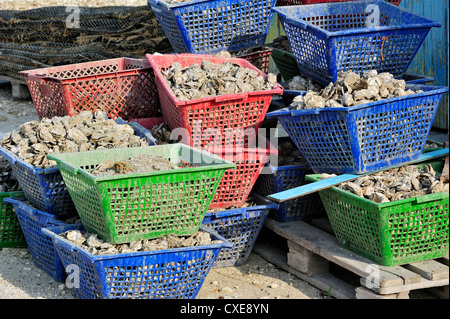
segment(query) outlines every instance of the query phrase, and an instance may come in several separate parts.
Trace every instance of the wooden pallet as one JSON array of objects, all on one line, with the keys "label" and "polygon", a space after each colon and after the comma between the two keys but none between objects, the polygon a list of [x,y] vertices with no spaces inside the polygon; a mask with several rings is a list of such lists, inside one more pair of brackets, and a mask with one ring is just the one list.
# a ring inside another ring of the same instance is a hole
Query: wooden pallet
[{"label": "wooden pallet", "polygon": [[0,75],[0,81],[4,81],[9,82],[11,83],[12,91],[12,97],[18,99],[30,99],[31,97],[26,81]]},{"label": "wooden pallet", "polygon": [[[270,262],[302,279],[337,299],[409,299],[409,293],[414,290],[426,289],[442,298],[448,298],[449,273],[448,262],[448,257],[400,266],[386,267],[377,264],[340,246],[331,231],[326,225],[321,229],[316,226],[303,222],[280,223],[268,218],[263,229],[254,247],[253,251]],[[339,268],[353,276],[353,282],[339,278],[329,270]]]}]

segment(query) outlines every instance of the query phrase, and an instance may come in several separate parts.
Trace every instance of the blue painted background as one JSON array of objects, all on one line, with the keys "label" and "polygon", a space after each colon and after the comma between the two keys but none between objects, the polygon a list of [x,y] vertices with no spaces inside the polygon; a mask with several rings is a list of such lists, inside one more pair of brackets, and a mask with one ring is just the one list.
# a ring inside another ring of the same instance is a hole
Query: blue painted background
[{"label": "blue painted background", "polygon": [[[435,79],[434,85],[443,86],[448,86],[448,74],[449,70],[448,66],[449,56],[448,52],[449,38],[449,24],[448,20],[449,0],[402,0],[400,7],[408,9],[415,13],[433,20],[440,22],[441,28],[433,28],[428,35],[410,66],[408,70],[409,73],[421,74],[430,76]],[[434,127],[447,130],[449,129],[448,113],[449,105],[448,94],[445,94],[441,103],[433,125]]]}]

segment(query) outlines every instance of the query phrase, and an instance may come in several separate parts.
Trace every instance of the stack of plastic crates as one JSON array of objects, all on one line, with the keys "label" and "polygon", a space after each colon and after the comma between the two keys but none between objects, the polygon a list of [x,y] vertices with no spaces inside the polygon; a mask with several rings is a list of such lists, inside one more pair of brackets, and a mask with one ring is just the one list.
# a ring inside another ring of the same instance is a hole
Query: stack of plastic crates
[{"label": "stack of plastic crates", "polygon": [[238,58],[242,58],[245,59],[258,68],[258,69],[267,74],[269,72],[269,68],[270,58],[273,51],[273,48],[266,46],[254,50],[250,50],[252,51],[248,53],[241,53],[235,56]]},{"label": "stack of plastic crates", "polygon": [[[76,214],[76,210],[71,197],[59,169],[56,165],[48,168],[38,168],[30,164],[5,148],[0,146],[0,154],[6,158],[10,163],[11,167],[20,187],[28,201],[36,208],[47,213],[54,215],[59,219],[65,218]],[[136,135],[145,139],[151,145],[155,145],[155,140],[149,131],[137,123],[130,123],[120,118],[115,120],[118,125],[130,124],[133,128]]]},{"label": "stack of plastic crates", "polygon": [[27,246],[25,238],[18,219],[12,204],[5,201],[5,199],[10,198],[23,198],[25,194],[21,191],[16,191],[12,192],[4,192],[0,193],[0,248],[11,247],[25,247]]},{"label": "stack of plastic crates", "polygon": [[[352,71],[359,73],[375,69],[379,72],[389,72],[397,79],[401,79],[424,40],[432,27],[440,27],[439,23],[420,16],[382,0],[354,1],[338,3],[327,3],[308,6],[288,6],[276,7],[272,9],[278,14],[294,54],[300,73],[325,86],[337,80],[338,71]],[[371,14],[375,11],[379,12],[379,21],[372,22],[374,26],[367,23],[373,20]]]},{"label": "stack of plastic crates", "polygon": [[51,238],[64,266],[76,266],[79,271],[79,278],[74,289],[79,299],[195,299],[204,281],[221,250],[231,247],[231,243],[210,229],[200,225],[200,229],[210,234],[213,241],[221,241],[207,245],[151,251],[105,255],[94,255],[82,248],[75,245],[61,236],[65,231],[74,229],[83,230],[83,226],[56,226],[43,229],[44,233]]},{"label": "stack of plastic crates", "polygon": [[57,116],[72,116],[83,111],[104,111],[108,117],[114,119],[119,118],[128,119],[154,116],[158,110],[159,102],[157,89],[155,85],[154,74],[146,59],[116,58],[117,59],[102,60],[26,71],[20,72],[27,82],[39,119]]},{"label": "stack of plastic crates", "polygon": [[[340,245],[377,263],[386,266],[393,266],[442,257],[449,251],[449,196],[448,192],[435,193],[386,203],[377,203],[371,200],[360,197],[337,187],[333,187],[319,192],[334,232]],[[430,163],[437,172],[441,172],[443,167],[443,160]],[[310,175],[305,178],[311,181],[320,181],[320,175]]]},{"label": "stack of plastic crates", "polygon": [[[209,205],[225,171],[236,167],[236,165],[208,152],[177,143],[177,144],[120,149],[98,150],[85,153],[69,153],[49,155],[57,163],[82,223],[83,229],[95,234],[110,244],[122,244],[140,240],[160,238],[170,234],[181,236],[193,235],[199,231]],[[227,240],[209,245],[131,253],[125,253],[95,256],[58,236],[61,232],[45,231],[52,238],[64,265],[76,264],[80,269],[80,288],[76,290],[80,298],[194,298],[222,247],[231,247]],[[90,172],[106,159],[114,161],[118,161],[138,155],[151,155],[168,159],[179,167],[170,170],[102,176],[95,175]],[[207,229],[213,240],[221,237]]]},{"label": "stack of plastic crates", "polygon": [[252,250],[265,221],[268,215],[271,210],[276,210],[278,206],[266,199],[253,194],[255,205],[246,207],[236,208],[220,211],[208,211],[203,221],[203,223],[231,242],[233,245],[232,249],[225,250],[221,251],[213,266],[219,268],[223,267],[238,266],[246,263]]},{"label": "stack of plastic crates", "polygon": [[33,261],[38,268],[44,271],[55,280],[63,283],[67,275],[65,269],[50,237],[41,231],[43,229],[52,226],[71,225],[55,218],[55,216],[39,210],[28,204],[25,198],[16,198],[10,197],[3,200],[4,205],[6,203],[12,205],[18,220]]}]

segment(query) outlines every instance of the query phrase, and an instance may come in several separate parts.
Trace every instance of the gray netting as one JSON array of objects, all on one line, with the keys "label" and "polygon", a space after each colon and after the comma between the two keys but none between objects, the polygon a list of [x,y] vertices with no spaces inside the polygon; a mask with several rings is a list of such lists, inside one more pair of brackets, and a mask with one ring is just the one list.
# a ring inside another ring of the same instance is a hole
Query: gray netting
[{"label": "gray netting", "polygon": [[67,27],[66,20],[73,11],[66,11],[66,6],[55,6],[22,11],[6,10],[0,11],[0,75],[22,79],[18,72],[24,70],[114,58],[120,57],[143,58],[148,53],[172,51],[171,47],[150,6],[129,7],[125,6],[115,6],[95,8],[87,7],[79,7],[79,27],[75,28]]}]

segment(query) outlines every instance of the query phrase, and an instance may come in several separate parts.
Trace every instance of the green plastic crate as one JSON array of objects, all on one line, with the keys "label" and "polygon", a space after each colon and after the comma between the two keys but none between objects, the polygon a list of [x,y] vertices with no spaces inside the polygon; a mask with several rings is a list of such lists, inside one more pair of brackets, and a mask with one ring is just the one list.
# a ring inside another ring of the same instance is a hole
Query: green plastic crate
[{"label": "green plastic crate", "polygon": [[272,58],[282,77],[284,81],[289,81],[294,77],[301,74],[294,56],[293,53],[276,48],[270,46],[273,44],[268,44],[267,46],[273,48],[272,54]]},{"label": "green plastic crate", "polygon": [[25,194],[21,191],[16,191],[14,192],[4,192],[0,193],[0,248],[13,247],[17,248],[20,247],[28,247],[22,230],[12,204],[8,203],[3,203],[3,198],[23,198]]},{"label": "green plastic crate", "polygon": [[[161,237],[169,233],[177,235],[189,235],[195,233],[201,224],[218,186],[226,169],[235,169],[237,165],[207,152],[180,143],[166,145],[121,149],[99,150],[87,152],[48,155],[47,157],[56,161],[84,227],[109,242],[118,244],[137,240]],[[116,161],[143,154],[148,154],[165,157],[183,168],[171,170],[145,173],[110,176],[95,176],[88,172],[107,158]]]},{"label": "green plastic crate", "polygon": [[[326,211],[330,222],[339,244],[343,247],[384,266],[394,266],[443,257],[449,249],[449,192],[436,193],[398,201],[380,204],[334,187],[318,191]],[[306,175],[306,180],[315,181],[320,180],[320,174]],[[442,164],[437,165],[442,170]]]}]

